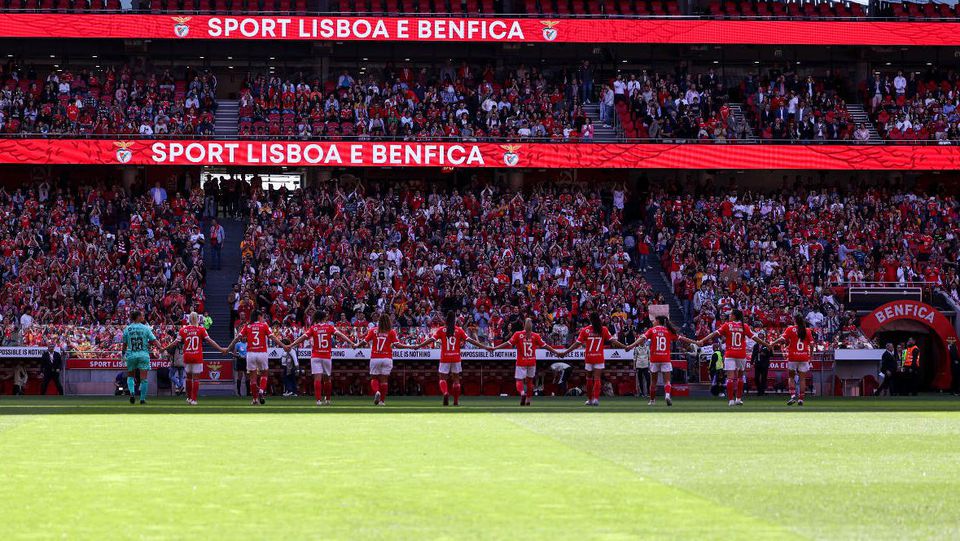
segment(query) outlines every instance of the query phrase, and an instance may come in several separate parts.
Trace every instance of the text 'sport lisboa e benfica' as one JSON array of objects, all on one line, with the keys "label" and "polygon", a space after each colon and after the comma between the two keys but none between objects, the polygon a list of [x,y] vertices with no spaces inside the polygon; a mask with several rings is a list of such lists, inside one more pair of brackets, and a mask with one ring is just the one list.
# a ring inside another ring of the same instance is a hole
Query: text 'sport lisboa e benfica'
[{"label": "text 'sport lisboa e benfica'", "polygon": [[0,138],[0,163],[30,165],[215,165],[438,167],[632,169],[727,169],[914,170],[934,171],[960,169],[960,147],[952,146],[813,144],[727,145],[667,143],[516,143],[460,142],[290,141],[110,139],[84,139]]}]

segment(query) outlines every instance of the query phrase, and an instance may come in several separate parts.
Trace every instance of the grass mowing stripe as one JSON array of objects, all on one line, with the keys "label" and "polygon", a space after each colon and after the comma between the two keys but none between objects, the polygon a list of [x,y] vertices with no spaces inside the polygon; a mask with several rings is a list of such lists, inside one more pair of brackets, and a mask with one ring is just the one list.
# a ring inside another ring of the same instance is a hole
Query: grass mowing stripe
[{"label": "grass mowing stripe", "polygon": [[629,539],[657,537],[712,539],[735,537],[845,539],[958,538],[960,456],[958,402],[940,399],[812,401],[804,411],[786,410],[780,401],[753,401],[735,411],[708,400],[682,400],[673,408],[652,411],[634,400],[607,400],[598,411],[570,400],[537,399],[533,408],[520,410],[512,399],[467,398],[463,409],[440,408],[437,399],[400,398],[379,409],[360,399],[337,400],[335,408],[317,408],[305,400],[270,400],[267,407],[252,407],[237,399],[204,399],[199,408],[189,408],[177,399],[153,400],[147,407],[131,406],[121,399],[17,399],[0,401],[0,422],[28,419],[13,430],[0,431],[0,446],[6,490],[0,501],[0,518],[6,539],[47,538],[56,533],[75,538],[224,539],[237,537],[355,539],[367,536],[394,539],[485,539],[544,538]]},{"label": "grass mowing stripe", "polygon": [[650,416],[597,416],[572,427],[552,422],[549,416],[513,416],[514,421],[533,430],[567,441],[576,448],[591,449],[636,472],[691,491],[722,505],[731,505],[751,515],[776,522],[801,535],[819,539],[954,539],[960,536],[960,505],[953,496],[960,488],[960,414],[917,415],[912,412],[845,413],[795,412],[784,414],[749,411],[749,405],[731,415],[727,412]]},{"label": "grass mowing stripe", "polygon": [[[395,414],[384,412],[374,415],[303,415],[299,414],[227,415],[48,415],[0,439],[10,488],[0,517],[10,538],[28,538],[39,532],[64,532],[74,538],[236,538],[254,533],[263,537],[322,537],[326,539],[353,539],[370,536],[398,539],[492,539],[577,537],[587,539],[631,539],[661,535],[719,538],[701,519],[703,500],[654,483],[644,483],[612,463],[566,447],[490,414],[469,415]],[[733,521],[740,534],[763,533],[778,537],[751,521]]]}]

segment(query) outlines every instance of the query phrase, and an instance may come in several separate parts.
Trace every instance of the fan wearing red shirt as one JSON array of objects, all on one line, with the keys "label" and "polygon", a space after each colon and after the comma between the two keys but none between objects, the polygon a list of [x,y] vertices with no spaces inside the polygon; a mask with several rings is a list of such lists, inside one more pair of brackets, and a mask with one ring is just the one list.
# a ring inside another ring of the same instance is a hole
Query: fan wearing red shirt
[{"label": "fan wearing red shirt", "polygon": [[649,329],[634,342],[625,348],[628,352],[645,342],[650,342],[650,369],[651,377],[649,406],[655,405],[659,374],[663,376],[664,381],[665,401],[668,407],[673,405],[671,396],[672,388],[671,382],[672,370],[671,354],[673,341],[677,340],[687,344],[692,344],[696,342],[680,334],[667,317],[662,315],[655,318],[657,324]]},{"label": "fan wearing red shirt", "polygon": [[698,345],[702,346],[715,338],[723,336],[725,340],[724,364],[727,380],[727,388],[728,406],[743,405],[743,398],[747,357],[746,347],[746,337],[751,338],[763,345],[768,346],[766,342],[758,338],[747,324],[743,323],[743,315],[741,309],[735,308],[731,311],[728,321],[715,331],[698,341]]},{"label": "fan wearing red shirt", "polygon": [[374,394],[374,405],[384,406],[388,391],[388,379],[393,367],[392,352],[394,348],[403,349],[411,349],[415,346],[400,343],[396,333],[392,328],[392,324],[389,315],[382,314],[376,329],[371,328],[363,339],[356,343],[358,347],[365,344],[370,344],[371,348],[370,361],[371,389]]},{"label": "fan wearing red shirt", "polygon": [[274,334],[265,319],[265,313],[255,310],[251,314],[252,322],[243,326],[226,349],[230,352],[240,339],[244,339],[247,345],[247,369],[251,395],[253,398],[252,405],[265,404],[265,394],[268,381],[268,339],[281,342]]},{"label": "fan wearing red shirt", "polygon": [[515,373],[516,385],[517,390],[520,395],[520,406],[530,406],[534,388],[534,379],[536,375],[536,349],[543,348],[560,357],[560,352],[544,342],[538,333],[533,332],[533,320],[527,317],[524,322],[524,330],[515,332],[508,341],[502,343],[489,348],[490,352],[500,349],[512,348],[516,350],[517,354]]},{"label": "fan wearing red shirt", "polygon": [[318,406],[330,405],[332,396],[332,356],[333,338],[338,338],[352,347],[356,347],[353,341],[327,320],[326,312],[322,310],[317,313],[316,323],[312,325],[299,337],[289,344],[283,346],[285,351],[289,351],[309,339],[311,344],[311,372],[313,376],[316,402]]},{"label": "fan wearing red shirt", "polygon": [[804,378],[810,367],[811,352],[813,343],[813,332],[806,326],[806,322],[800,314],[794,317],[795,325],[786,328],[782,335],[771,343],[771,347],[785,341],[787,345],[786,351],[788,375],[788,390],[790,385],[794,385],[788,405],[797,404],[802,407],[805,395],[804,386]]},{"label": "fan wearing red shirt", "polygon": [[585,369],[587,373],[587,382],[585,390],[588,398],[584,405],[593,406],[599,406],[599,398],[602,387],[602,373],[605,367],[604,345],[608,342],[617,347],[625,348],[626,346],[613,338],[607,327],[603,326],[598,313],[592,312],[590,318],[591,322],[590,326],[585,327],[579,331],[576,341],[559,354],[565,356],[572,351],[580,347],[585,347]]},{"label": "fan wearing red shirt", "polygon": [[222,353],[226,353],[226,349],[222,347],[208,335],[206,330],[200,323],[199,313],[191,312],[188,317],[188,324],[182,327],[178,333],[177,338],[165,349],[172,350],[179,344],[183,344],[184,348],[183,352],[186,377],[187,404],[197,405],[200,380],[199,377],[203,369],[203,340]]},{"label": "fan wearing red shirt", "polygon": [[[486,349],[487,346],[469,337],[461,327],[456,325],[456,312],[450,310],[446,315],[446,326],[438,329],[429,337],[414,347],[418,349],[439,342],[441,346],[441,356],[438,370],[439,374],[439,387],[443,397],[443,406],[449,406],[449,391],[452,387],[453,406],[459,406],[459,399],[461,392],[460,376],[462,372],[461,350],[464,343],[469,343],[477,347]],[[447,377],[450,379],[449,386]]]}]

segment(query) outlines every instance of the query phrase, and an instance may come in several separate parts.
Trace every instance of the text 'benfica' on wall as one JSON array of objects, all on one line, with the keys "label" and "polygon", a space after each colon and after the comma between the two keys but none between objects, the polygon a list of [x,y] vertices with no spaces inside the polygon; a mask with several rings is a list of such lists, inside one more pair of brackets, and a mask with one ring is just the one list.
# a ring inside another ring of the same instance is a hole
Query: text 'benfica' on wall
[{"label": "text 'benfica' on wall", "polygon": [[348,17],[163,15],[2,13],[0,17],[0,38],[110,38],[133,39],[235,40],[429,41],[434,42],[549,43],[736,44],[778,45],[925,46],[960,46],[960,23],[844,21],[788,21],[669,19],[553,19],[413,17]]},{"label": "text 'benfica' on wall", "polygon": [[862,170],[960,170],[960,147],[949,146],[877,145],[781,145],[658,144],[522,143],[515,144],[428,142],[345,142],[178,140],[41,139],[0,139],[0,163],[34,165],[219,165],[252,166],[519,168],[719,169]]}]

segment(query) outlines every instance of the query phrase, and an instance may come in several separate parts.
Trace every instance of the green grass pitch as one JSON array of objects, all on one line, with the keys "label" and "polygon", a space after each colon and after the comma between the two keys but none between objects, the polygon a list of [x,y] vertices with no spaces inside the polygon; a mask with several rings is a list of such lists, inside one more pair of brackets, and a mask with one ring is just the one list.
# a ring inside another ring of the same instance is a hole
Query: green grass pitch
[{"label": "green grass pitch", "polygon": [[575,399],[540,399],[530,408],[519,408],[514,398],[465,398],[462,408],[442,408],[436,399],[391,397],[386,408],[376,408],[366,399],[338,399],[331,408],[318,408],[306,399],[273,399],[260,408],[236,398],[202,399],[200,407],[189,407],[179,399],[155,399],[145,406],[130,406],[125,399],[0,398],[0,529],[3,539],[341,539],[345,540],[610,539],[960,539],[960,400],[947,398],[810,400],[804,409],[787,408],[781,398],[753,399],[734,411],[718,400],[680,399],[668,410],[661,402],[654,410],[635,399],[606,399],[599,408],[587,408]]}]

